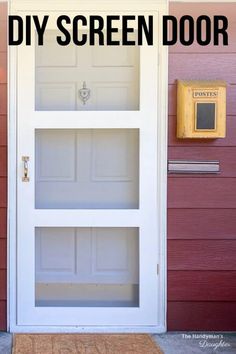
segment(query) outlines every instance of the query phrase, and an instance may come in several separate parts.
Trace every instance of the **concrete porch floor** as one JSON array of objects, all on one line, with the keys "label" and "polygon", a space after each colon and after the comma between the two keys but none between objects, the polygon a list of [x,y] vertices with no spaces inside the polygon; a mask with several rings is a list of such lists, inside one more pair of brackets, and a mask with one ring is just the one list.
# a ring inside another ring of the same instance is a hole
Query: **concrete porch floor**
[{"label": "concrete porch floor", "polygon": [[[164,354],[212,354],[214,353],[219,354],[236,354],[236,333],[222,332],[223,333],[215,332],[189,332],[168,332],[164,334],[153,334],[152,336],[161,349],[163,350]],[[210,338],[206,336],[215,336]]]},{"label": "concrete porch floor", "polygon": [[[161,348],[165,354],[214,354],[212,353],[220,354],[236,354],[236,333],[231,333],[195,332],[169,332],[165,334],[152,334],[153,338]],[[12,335],[4,332],[0,332],[0,354],[11,354],[12,342]],[[208,336],[212,336],[212,335],[216,336],[213,338],[205,337]],[[198,337],[196,336],[206,336],[204,337]]]}]

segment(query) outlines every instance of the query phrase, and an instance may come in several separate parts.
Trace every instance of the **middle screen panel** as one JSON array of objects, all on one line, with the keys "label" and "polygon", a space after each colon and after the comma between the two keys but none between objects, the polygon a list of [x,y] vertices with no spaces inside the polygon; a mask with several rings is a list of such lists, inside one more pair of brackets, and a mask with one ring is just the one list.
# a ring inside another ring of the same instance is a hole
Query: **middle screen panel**
[{"label": "middle screen panel", "polygon": [[72,129],[40,129],[36,131],[36,151],[35,170],[36,174],[35,201],[37,209],[139,209],[139,129]]}]

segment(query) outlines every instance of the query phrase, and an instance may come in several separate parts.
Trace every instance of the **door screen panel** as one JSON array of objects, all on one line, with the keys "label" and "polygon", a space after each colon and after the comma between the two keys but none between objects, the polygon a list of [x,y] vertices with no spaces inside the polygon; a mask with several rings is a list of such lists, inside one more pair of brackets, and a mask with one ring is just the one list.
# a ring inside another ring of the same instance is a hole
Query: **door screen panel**
[{"label": "door screen panel", "polygon": [[[122,111],[139,110],[139,59],[140,55],[138,46],[117,46],[113,47],[96,45],[92,46],[78,46],[72,45],[64,47],[58,45],[56,41],[57,32],[48,30],[45,35],[44,46],[36,46],[36,87],[35,108],[39,111],[72,111],[76,110],[115,111]],[[88,97],[84,102],[81,96],[81,89],[87,90]],[[117,34],[119,40],[120,34]]]},{"label": "door screen panel", "polygon": [[116,228],[36,228],[36,236],[35,240],[36,252],[36,306],[121,306],[138,306],[139,290],[139,240],[137,228]]},{"label": "door screen panel", "polygon": [[57,209],[77,208],[78,209],[95,209],[100,208],[129,209],[138,208],[139,204],[139,133],[138,129],[97,129],[63,130],[36,130],[36,208]]}]

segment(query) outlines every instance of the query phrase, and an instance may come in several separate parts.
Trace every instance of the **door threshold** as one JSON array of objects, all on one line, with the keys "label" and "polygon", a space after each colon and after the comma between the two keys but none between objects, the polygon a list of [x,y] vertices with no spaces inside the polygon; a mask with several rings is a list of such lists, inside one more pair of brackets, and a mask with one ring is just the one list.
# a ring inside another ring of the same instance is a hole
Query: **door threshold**
[{"label": "door threshold", "polygon": [[88,326],[84,327],[80,326],[65,326],[67,327],[59,326],[24,326],[16,325],[10,327],[10,332],[13,333],[152,333],[159,334],[164,333],[167,331],[165,326],[134,326],[130,327],[124,326],[117,326],[119,327],[113,326],[106,327],[96,326]]}]

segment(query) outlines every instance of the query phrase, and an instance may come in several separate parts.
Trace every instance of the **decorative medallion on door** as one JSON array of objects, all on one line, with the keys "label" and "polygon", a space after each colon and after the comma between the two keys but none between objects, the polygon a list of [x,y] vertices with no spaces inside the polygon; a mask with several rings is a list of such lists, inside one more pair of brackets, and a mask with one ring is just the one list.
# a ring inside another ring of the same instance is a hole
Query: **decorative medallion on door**
[{"label": "decorative medallion on door", "polygon": [[79,90],[79,96],[83,103],[85,105],[87,101],[90,97],[91,91],[90,89],[86,87],[86,83],[84,80],[82,89]]}]

